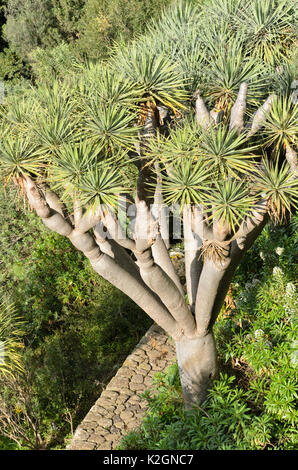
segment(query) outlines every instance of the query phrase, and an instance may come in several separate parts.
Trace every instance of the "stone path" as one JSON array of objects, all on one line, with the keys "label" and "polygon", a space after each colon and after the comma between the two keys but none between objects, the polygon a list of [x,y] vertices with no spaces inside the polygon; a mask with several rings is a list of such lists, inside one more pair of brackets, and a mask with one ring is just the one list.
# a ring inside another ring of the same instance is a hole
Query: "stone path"
[{"label": "stone path", "polygon": [[148,331],[125,361],[121,367],[76,430],[67,450],[113,450],[119,445],[122,435],[128,431],[136,428],[140,425],[146,410],[147,403],[141,399],[139,395],[151,386],[153,375],[159,371],[163,371],[176,360],[174,343],[159,326],[154,324]]}]

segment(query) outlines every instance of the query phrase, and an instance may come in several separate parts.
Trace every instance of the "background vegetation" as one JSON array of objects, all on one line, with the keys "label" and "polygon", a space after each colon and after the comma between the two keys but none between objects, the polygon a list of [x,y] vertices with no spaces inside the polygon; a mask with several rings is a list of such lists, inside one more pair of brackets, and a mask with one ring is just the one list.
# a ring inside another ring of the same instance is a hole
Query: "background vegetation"
[{"label": "background vegetation", "polygon": [[0,46],[0,79],[4,79],[18,81],[22,78],[32,81],[61,76],[65,72],[83,65],[87,61],[104,60],[112,53],[114,43],[120,41],[127,42],[143,32],[149,20],[160,16],[160,10],[171,1],[169,0],[113,0],[108,2],[103,0],[2,0],[0,4],[1,10],[2,35]]}]

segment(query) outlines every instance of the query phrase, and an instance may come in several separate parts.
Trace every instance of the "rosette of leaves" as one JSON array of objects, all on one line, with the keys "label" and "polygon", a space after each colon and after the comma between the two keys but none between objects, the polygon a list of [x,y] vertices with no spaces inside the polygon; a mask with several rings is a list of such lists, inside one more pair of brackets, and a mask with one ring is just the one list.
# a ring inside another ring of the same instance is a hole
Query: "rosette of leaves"
[{"label": "rosette of leaves", "polygon": [[100,207],[106,206],[115,211],[119,202],[122,198],[121,195],[129,188],[124,186],[124,174],[121,169],[110,162],[105,161],[89,168],[89,171],[84,174],[78,187],[79,193],[79,198],[83,207],[85,207],[93,212]]},{"label": "rosette of leaves", "polygon": [[248,84],[247,103],[249,107],[257,107],[264,96],[265,81],[264,79],[268,73],[261,62],[247,55],[242,34],[238,34],[231,38],[226,32],[226,39],[224,42],[221,37],[218,42],[213,42],[207,61],[206,73],[203,83],[199,84],[209,103],[219,110],[223,110],[227,114],[235,100],[241,83],[245,82]]},{"label": "rosette of leaves", "polygon": [[143,93],[143,88],[139,85],[123,75],[120,70],[116,73],[107,65],[100,63],[89,64],[89,68],[81,73],[78,82],[74,84],[76,93],[81,99],[84,107],[84,103],[90,105],[94,101],[98,105],[102,106],[114,104],[127,109],[135,109]]},{"label": "rosette of leaves", "polygon": [[63,191],[63,199],[66,199],[70,195],[72,197],[81,181],[90,168],[95,166],[98,160],[104,158],[100,154],[100,149],[96,148],[91,142],[81,141],[77,144],[67,143],[61,146],[52,158],[52,163],[49,170],[49,175],[48,179],[55,189],[59,189]]},{"label": "rosette of leaves", "polygon": [[32,90],[27,91],[29,92],[23,94],[22,96],[14,95],[6,97],[4,104],[0,108],[0,115],[4,126],[10,128],[18,128],[19,131],[27,131],[30,123],[35,115],[36,116],[39,111],[40,106],[38,102],[35,98],[35,92]]},{"label": "rosette of leaves", "polygon": [[137,111],[143,91],[142,87],[123,75],[121,71],[116,71],[107,66],[93,66],[82,75],[77,86],[76,93],[78,105],[81,111],[82,123],[85,134],[96,144],[107,151],[116,151],[120,148],[127,148],[134,149],[134,147],[138,133],[138,128],[136,124],[138,118]]},{"label": "rosette of leaves", "polygon": [[206,57],[204,44],[202,43],[198,25],[201,17],[202,9],[200,3],[187,2],[181,1],[169,6],[160,20],[160,21],[149,27],[149,32],[147,44],[149,48],[154,44],[153,48],[172,60],[180,70],[181,75],[185,80],[185,85],[188,90],[193,92],[204,70],[203,64]]},{"label": "rosette of leaves", "polygon": [[27,137],[19,134],[15,134],[11,131],[5,134],[0,151],[0,173],[5,182],[8,183],[12,181],[17,185],[22,185],[22,180],[24,175],[33,175],[37,176],[40,175],[44,167],[45,155],[41,150],[40,146],[35,143],[30,136]]},{"label": "rosette of leaves", "polygon": [[114,103],[107,105],[102,104],[95,99],[86,105],[84,120],[84,127],[93,143],[104,149],[108,152],[118,150],[119,148],[134,149],[134,145],[137,137],[137,128],[135,125],[137,118],[136,114]]},{"label": "rosette of leaves", "polygon": [[159,160],[167,167],[173,163],[177,162],[181,157],[190,158],[196,158],[199,154],[199,146],[202,134],[202,131],[193,118],[189,116],[184,116],[183,122],[177,124],[170,131],[168,135],[165,135],[161,133],[157,133],[156,138],[151,140],[148,144],[148,150],[149,156],[152,161]]},{"label": "rosette of leaves", "polygon": [[283,61],[272,73],[270,80],[273,86],[273,90],[279,95],[282,95],[293,98],[293,95],[297,86],[296,87],[298,72],[298,54],[296,53],[292,60],[288,61]]},{"label": "rosette of leaves", "polygon": [[67,85],[59,87],[59,82],[55,82],[51,92],[48,86],[38,88],[36,92],[36,98],[40,104],[40,109],[35,115],[33,121],[32,128],[35,135],[36,139],[45,151],[50,155],[58,150],[60,146],[69,142],[75,142],[80,138],[81,134],[80,117],[77,112],[75,102],[70,89]]},{"label": "rosette of leaves", "polygon": [[244,4],[244,0],[221,0],[220,9],[218,7],[218,0],[210,0],[205,8],[205,15],[212,19],[212,24],[217,24],[223,22],[228,25],[231,32],[235,31],[235,24],[234,20],[237,16],[242,10]]},{"label": "rosette of leaves", "polygon": [[267,205],[271,218],[276,222],[281,222],[286,219],[287,214],[291,214],[293,210],[298,208],[298,178],[294,177],[287,162],[280,163],[278,158],[274,163],[265,158],[264,158],[258,172],[255,174],[253,183],[254,185],[254,189],[259,197],[267,200]]},{"label": "rosette of leaves", "polygon": [[159,21],[149,25],[148,29],[150,38],[156,38],[156,47],[161,48],[158,50],[169,52],[170,50],[174,51],[178,51],[179,47],[185,40],[185,36],[187,32],[196,28],[198,23],[199,18],[202,11],[201,2],[186,2],[181,0],[168,6],[160,17]]}]

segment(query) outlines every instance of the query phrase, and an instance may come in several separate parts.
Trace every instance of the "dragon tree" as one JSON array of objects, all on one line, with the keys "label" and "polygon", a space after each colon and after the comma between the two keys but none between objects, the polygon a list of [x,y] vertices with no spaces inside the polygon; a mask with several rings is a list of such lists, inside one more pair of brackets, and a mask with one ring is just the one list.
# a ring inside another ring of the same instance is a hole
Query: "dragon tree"
[{"label": "dragon tree", "polygon": [[[175,340],[182,389],[186,406],[204,401],[218,371],[216,346],[212,329],[222,308],[235,270],[266,224],[286,221],[297,207],[298,193],[296,132],[298,127],[298,109],[295,96],[296,71],[295,0],[202,0],[195,2],[183,1],[170,6],[156,23],[149,25],[144,35],[127,45],[116,45],[106,63],[87,64],[53,83],[41,83],[18,94],[8,93],[1,108],[1,130],[0,167],[3,184],[14,184],[48,229],[59,233],[85,255],[96,272],[126,294]],[[179,238],[183,243],[185,266],[185,282],[177,275],[170,254],[170,247]],[[173,232],[178,220],[182,223],[179,236]]]}]

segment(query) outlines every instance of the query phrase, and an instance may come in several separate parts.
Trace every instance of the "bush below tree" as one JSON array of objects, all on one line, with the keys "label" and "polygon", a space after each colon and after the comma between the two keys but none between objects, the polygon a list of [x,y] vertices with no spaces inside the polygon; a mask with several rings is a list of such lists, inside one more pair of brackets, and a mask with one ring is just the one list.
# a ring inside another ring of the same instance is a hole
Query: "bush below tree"
[{"label": "bush below tree", "polygon": [[186,411],[184,407],[177,365],[173,365],[167,371],[155,375],[153,390],[148,390],[144,395],[148,402],[149,409],[141,426],[124,437],[120,449],[131,450],[149,449],[156,450],[296,450],[298,445],[297,422],[297,382],[298,348],[297,336],[298,318],[297,272],[296,254],[298,246],[297,229],[298,219],[296,215],[288,228],[267,227],[253,248],[243,261],[234,279],[230,292],[215,328],[221,369],[220,377],[216,381],[208,399],[198,408]]}]

